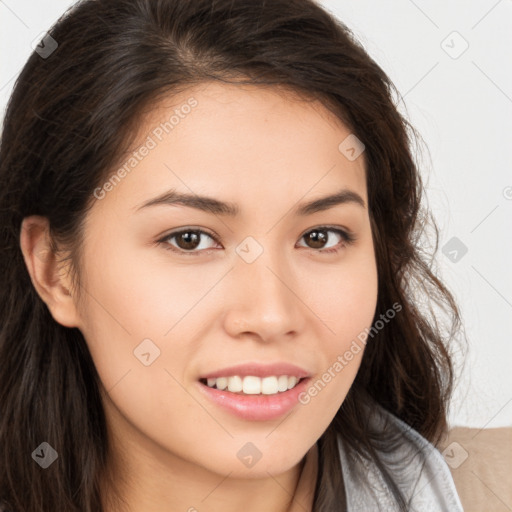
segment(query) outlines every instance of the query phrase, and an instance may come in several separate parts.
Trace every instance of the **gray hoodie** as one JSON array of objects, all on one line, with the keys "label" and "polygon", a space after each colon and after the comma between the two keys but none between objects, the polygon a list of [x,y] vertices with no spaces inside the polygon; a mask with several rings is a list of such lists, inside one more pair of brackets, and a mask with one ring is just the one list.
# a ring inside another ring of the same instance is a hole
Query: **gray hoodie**
[{"label": "gray hoodie", "polygon": [[[376,409],[381,414],[375,416],[373,422],[380,421],[380,428],[392,429],[399,437],[398,448],[389,453],[378,452],[407,500],[411,499],[408,512],[463,512],[463,508],[448,466],[440,452],[426,439],[404,422],[377,404]],[[377,467],[364,460],[360,461],[358,467],[354,467],[354,461],[348,458],[340,437],[338,444],[340,452],[341,463],[347,498],[348,512],[394,512],[397,507],[390,491]]]}]

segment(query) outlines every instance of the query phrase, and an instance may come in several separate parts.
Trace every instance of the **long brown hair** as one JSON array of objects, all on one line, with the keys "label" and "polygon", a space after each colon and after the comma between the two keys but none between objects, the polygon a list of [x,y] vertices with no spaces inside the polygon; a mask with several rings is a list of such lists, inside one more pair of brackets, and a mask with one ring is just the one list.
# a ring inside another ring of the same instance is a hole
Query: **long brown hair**
[{"label": "long brown hair", "polygon": [[[144,110],[159,98],[212,79],[289,87],[324,103],[364,144],[369,209],[378,268],[378,299],[374,322],[396,302],[403,309],[368,342],[358,374],[338,413],[318,442],[320,457],[314,504],[314,512],[341,511],[346,502],[337,443],[339,437],[350,454],[376,462],[402,511],[406,511],[406,500],[379,457],[378,450],[392,449],[392,440],[385,432],[371,431],[367,420],[372,404],[380,404],[436,445],[447,429],[447,411],[455,374],[449,348],[460,327],[459,312],[452,296],[434,273],[431,256],[423,246],[426,225],[434,225],[436,253],[438,232],[434,221],[420,205],[424,189],[411,146],[420,136],[398,110],[395,99],[400,95],[382,69],[372,60],[345,25],[312,0],[87,0],[76,3],[49,31],[48,54],[32,53],[17,80],[4,118],[0,158],[0,497],[8,509],[17,512],[65,511],[96,512],[103,510],[99,483],[110,452],[98,376],[81,331],[57,324],[32,284],[19,247],[21,219],[38,214],[49,219],[52,249],[67,248],[78,291],[80,287],[80,263],[84,218],[94,203],[93,191],[104,183],[132,141]],[[44,440],[60,454],[59,462],[42,471],[29,455]],[[447,329],[437,321],[433,308],[426,310],[416,303],[426,298],[447,316]]]}]

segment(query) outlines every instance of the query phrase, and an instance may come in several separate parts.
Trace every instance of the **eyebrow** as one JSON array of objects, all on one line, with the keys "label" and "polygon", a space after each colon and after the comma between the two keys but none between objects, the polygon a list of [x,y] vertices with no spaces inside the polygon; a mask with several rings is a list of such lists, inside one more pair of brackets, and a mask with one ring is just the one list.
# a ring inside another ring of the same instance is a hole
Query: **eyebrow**
[{"label": "eyebrow", "polygon": [[[221,201],[211,197],[179,192],[172,189],[161,195],[151,199],[136,207],[135,211],[158,205],[180,205],[219,215],[234,217],[240,214],[240,209],[238,205],[234,203]],[[300,204],[295,209],[295,215],[304,216],[329,209],[335,206],[343,204],[355,204],[360,206],[366,208],[365,202],[359,194],[351,190],[343,189],[336,193]]]}]

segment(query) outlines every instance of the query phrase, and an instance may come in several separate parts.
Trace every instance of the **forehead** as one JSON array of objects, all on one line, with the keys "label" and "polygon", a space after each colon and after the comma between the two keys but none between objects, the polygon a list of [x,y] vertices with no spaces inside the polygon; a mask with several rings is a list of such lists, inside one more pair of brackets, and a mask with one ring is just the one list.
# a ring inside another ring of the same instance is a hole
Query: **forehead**
[{"label": "forehead", "polygon": [[102,203],[104,207],[117,195],[117,202],[128,201],[131,212],[143,202],[172,188],[185,192],[210,195],[229,202],[247,202],[252,196],[259,205],[265,191],[270,201],[277,199],[284,205],[287,197],[297,199],[305,195],[323,195],[341,188],[350,188],[366,199],[364,154],[351,162],[340,149],[340,145],[352,132],[317,100],[298,95],[295,91],[283,88],[209,82],[165,97],[152,105],[140,122],[135,144],[116,169],[125,168],[124,176],[111,189]]}]

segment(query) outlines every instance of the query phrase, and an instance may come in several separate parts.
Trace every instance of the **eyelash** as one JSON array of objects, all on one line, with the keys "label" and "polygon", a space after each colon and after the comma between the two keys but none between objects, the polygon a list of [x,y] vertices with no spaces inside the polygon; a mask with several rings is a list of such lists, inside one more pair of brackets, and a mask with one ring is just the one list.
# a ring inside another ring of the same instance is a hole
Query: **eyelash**
[{"label": "eyelash", "polygon": [[[191,232],[198,234],[205,234],[217,243],[220,241],[212,234],[201,229],[191,228],[185,228],[171,233],[158,240],[157,243],[163,245],[164,249],[169,250],[175,253],[193,256],[197,256],[206,251],[207,252],[214,249],[205,249],[198,251],[188,251],[177,248],[168,243],[168,240],[184,233]],[[337,253],[344,247],[351,245],[356,241],[356,237],[353,234],[338,228],[330,226],[319,226],[309,230],[302,235],[301,239],[308,234],[314,231],[321,231],[334,232],[340,235],[343,241],[341,243],[342,245],[336,248],[322,249],[311,249],[315,252],[324,253]]]}]

